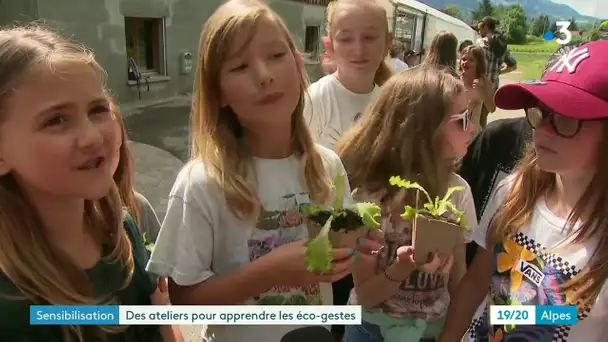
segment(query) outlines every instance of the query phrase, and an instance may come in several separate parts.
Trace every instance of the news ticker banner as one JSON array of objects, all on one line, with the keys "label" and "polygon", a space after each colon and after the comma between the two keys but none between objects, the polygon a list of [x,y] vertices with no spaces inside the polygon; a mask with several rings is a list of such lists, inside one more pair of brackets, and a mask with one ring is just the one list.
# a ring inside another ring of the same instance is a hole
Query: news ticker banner
[{"label": "news ticker banner", "polygon": [[560,306],[545,306],[517,305],[505,305],[505,306],[491,305],[489,316],[491,325],[575,325],[577,322],[577,307],[568,305]]},{"label": "news ticker banner", "polygon": [[[62,306],[32,305],[30,309],[30,325],[202,325],[306,325],[361,325],[361,306],[355,306],[165,306]],[[577,308],[573,306],[490,306],[490,325],[573,325],[577,323]]]},{"label": "news ticker banner", "polygon": [[361,306],[356,306],[213,306],[113,306],[109,305],[97,306],[61,306],[31,305],[30,310],[30,325],[202,325],[307,325],[361,325]]}]

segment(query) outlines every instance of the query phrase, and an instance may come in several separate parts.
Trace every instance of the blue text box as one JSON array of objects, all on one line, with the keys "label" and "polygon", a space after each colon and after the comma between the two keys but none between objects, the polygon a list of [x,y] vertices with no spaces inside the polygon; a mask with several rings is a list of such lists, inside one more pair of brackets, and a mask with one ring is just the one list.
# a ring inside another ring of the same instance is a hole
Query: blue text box
[{"label": "blue text box", "polygon": [[30,305],[30,325],[119,325],[119,307],[114,305],[87,306],[67,305]]},{"label": "blue text box", "polygon": [[577,306],[563,305],[561,306],[536,306],[536,325],[573,325],[577,323]]}]

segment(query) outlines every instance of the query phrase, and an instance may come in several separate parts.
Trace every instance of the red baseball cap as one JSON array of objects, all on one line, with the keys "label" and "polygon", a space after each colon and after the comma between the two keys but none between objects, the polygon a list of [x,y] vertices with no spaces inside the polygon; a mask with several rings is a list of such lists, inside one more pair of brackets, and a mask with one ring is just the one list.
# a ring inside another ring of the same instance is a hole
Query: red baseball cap
[{"label": "red baseball cap", "polygon": [[524,81],[517,84],[511,84],[500,87],[495,94],[495,103],[499,108],[511,110],[535,107],[540,102],[559,114],[573,119],[588,120],[608,118],[608,40],[585,43],[576,47],[566,53],[548,68],[540,80]]}]

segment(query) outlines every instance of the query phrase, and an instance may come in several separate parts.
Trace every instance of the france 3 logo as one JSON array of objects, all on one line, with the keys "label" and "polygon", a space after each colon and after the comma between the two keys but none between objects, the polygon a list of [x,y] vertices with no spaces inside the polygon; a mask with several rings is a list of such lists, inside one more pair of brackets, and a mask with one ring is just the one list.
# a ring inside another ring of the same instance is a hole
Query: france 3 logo
[{"label": "france 3 logo", "polygon": [[[556,24],[558,30],[555,35],[558,38],[554,40],[558,43],[558,44],[563,45],[568,44],[572,38],[572,34],[569,29],[571,22],[569,21],[557,21]],[[545,40],[553,40],[554,38],[554,32],[547,32],[543,34]]]}]

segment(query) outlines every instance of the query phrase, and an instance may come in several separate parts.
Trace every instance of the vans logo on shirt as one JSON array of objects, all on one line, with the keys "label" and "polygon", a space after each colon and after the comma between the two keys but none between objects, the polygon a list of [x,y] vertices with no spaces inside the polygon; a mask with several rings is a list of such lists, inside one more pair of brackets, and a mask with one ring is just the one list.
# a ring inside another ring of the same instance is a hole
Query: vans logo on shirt
[{"label": "vans logo on shirt", "polygon": [[524,277],[534,283],[535,285],[540,286],[544,277],[543,272],[534,265],[520,259],[517,265],[516,270],[522,273]]}]

